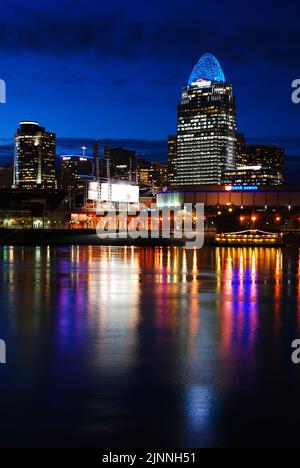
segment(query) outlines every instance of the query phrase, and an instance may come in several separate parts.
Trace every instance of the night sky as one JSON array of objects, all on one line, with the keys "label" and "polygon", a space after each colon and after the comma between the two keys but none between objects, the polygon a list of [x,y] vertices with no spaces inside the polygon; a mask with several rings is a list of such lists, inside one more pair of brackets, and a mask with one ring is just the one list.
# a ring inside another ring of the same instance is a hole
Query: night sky
[{"label": "night sky", "polygon": [[237,105],[239,129],[252,139],[265,139],[270,142],[285,141],[288,154],[300,155],[299,131],[300,125],[300,106],[291,102],[291,82],[300,76],[300,17],[296,2],[283,2],[277,7],[273,2],[201,1],[153,0],[146,2],[132,0],[104,2],[100,0],[54,0],[42,2],[10,0],[1,6],[0,27],[0,77],[7,81],[7,105],[0,105],[0,143],[5,138],[11,139],[20,119],[36,119],[60,137],[166,140],[168,134],[176,131],[176,107],[180,98],[181,89],[187,82],[192,68],[203,53],[211,52],[218,58],[228,81],[233,83]]}]

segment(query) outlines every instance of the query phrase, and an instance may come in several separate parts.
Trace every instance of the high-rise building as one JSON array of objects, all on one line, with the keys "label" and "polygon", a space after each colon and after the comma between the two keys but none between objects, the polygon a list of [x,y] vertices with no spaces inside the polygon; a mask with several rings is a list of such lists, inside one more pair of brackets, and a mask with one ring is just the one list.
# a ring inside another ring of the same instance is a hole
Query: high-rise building
[{"label": "high-rise building", "polygon": [[170,135],[168,138],[168,182],[171,186],[172,185],[176,184],[176,176],[177,154],[177,136],[175,135]]},{"label": "high-rise building", "polygon": [[60,158],[59,184],[61,189],[69,191],[83,191],[85,184],[85,180],[94,178],[95,174],[94,167],[94,158],[92,157],[76,155],[61,155]]},{"label": "high-rise building", "polygon": [[152,186],[154,194],[158,188],[159,189],[167,185],[168,183],[168,165],[164,163],[160,162],[151,162],[144,159],[138,159],[138,181],[140,185]]},{"label": "high-rise building", "polygon": [[[259,177],[263,183],[270,185],[280,185],[284,183],[284,149],[274,145],[247,144],[242,134],[238,134],[237,141],[237,146],[236,169],[239,173],[236,177],[240,177],[241,168],[245,171],[245,166],[250,169],[254,167],[258,171],[257,167],[261,173],[255,172],[251,175],[249,171],[245,179],[244,176],[245,183],[248,176],[253,180]],[[224,180],[227,184],[229,175],[227,170],[226,177],[224,174]],[[231,171],[231,177],[234,177],[234,171]]]},{"label": "high-rise building", "polygon": [[56,137],[54,133],[46,132],[44,128],[39,125],[40,123],[29,121],[20,122],[20,127],[15,135],[14,179],[14,186],[19,188],[28,189],[41,189],[52,190],[56,189],[56,166],[55,162],[56,154]]},{"label": "high-rise building", "polygon": [[138,173],[138,183],[142,185],[150,185],[151,183],[151,162],[150,162],[143,158],[139,158],[137,161]]},{"label": "high-rise building", "polygon": [[136,182],[137,178],[137,167],[136,152],[122,148],[109,148],[110,177],[116,180],[122,180]]},{"label": "high-rise building", "polygon": [[279,147],[275,145],[268,145],[246,144],[245,147],[245,152],[248,165],[260,165],[264,168],[267,168],[271,170],[276,171],[277,175],[277,184],[284,184],[284,149]]},{"label": "high-rise building", "polygon": [[278,173],[276,170],[258,165],[259,166],[239,166],[234,170],[229,170],[224,172],[223,178],[223,182],[225,185],[242,186],[242,187],[249,186],[272,185],[281,185],[282,183],[281,179],[278,177]]},{"label": "high-rise building", "polygon": [[93,146],[94,167],[95,171],[95,175],[97,179],[99,179],[101,174],[100,159],[100,144],[99,140],[96,140]]},{"label": "high-rise building", "polygon": [[150,181],[155,188],[155,189],[159,189],[167,185],[168,181],[168,165],[164,163],[158,162],[152,162],[151,164]]},{"label": "high-rise building", "polygon": [[221,184],[223,171],[235,168],[236,146],[236,118],[235,103],[231,85],[227,83],[220,65],[216,58],[210,54],[204,54],[194,68],[189,80],[188,86],[183,89],[181,102],[178,108],[177,143],[176,171],[175,180],[177,185],[192,184]]},{"label": "high-rise building", "polygon": [[249,161],[248,160],[246,152],[246,142],[244,134],[242,133],[237,132],[237,140],[236,159],[236,165],[239,166],[247,166]]}]

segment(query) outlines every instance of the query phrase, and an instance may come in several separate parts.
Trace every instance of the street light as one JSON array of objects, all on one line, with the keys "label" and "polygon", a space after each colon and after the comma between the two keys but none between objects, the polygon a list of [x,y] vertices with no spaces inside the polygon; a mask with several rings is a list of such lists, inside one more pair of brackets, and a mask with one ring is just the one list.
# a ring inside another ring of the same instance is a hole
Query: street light
[{"label": "street light", "polygon": [[257,220],[257,216],[256,215],[252,215],[251,218],[252,225],[251,228],[253,227],[254,228],[255,227],[255,223]]}]

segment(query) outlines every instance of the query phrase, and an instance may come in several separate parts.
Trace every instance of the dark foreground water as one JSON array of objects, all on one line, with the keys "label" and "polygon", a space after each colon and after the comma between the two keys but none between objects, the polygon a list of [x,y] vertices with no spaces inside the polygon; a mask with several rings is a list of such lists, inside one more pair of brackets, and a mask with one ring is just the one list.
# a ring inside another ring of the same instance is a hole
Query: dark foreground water
[{"label": "dark foreground water", "polygon": [[7,365],[0,365],[0,446],[176,447],[231,446],[277,446],[300,445],[300,367],[291,363],[291,341],[300,336],[300,258],[298,249],[205,248],[198,251],[186,251],[180,248],[127,248],[111,247],[21,248],[0,248],[0,337],[7,342]]}]

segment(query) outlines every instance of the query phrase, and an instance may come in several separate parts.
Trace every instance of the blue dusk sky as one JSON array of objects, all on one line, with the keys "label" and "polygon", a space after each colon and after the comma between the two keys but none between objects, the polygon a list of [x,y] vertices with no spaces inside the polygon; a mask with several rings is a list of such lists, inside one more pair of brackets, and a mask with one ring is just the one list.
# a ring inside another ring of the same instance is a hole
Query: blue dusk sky
[{"label": "blue dusk sky", "polygon": [[109,2],[98,0],[47,0],[43,2],[11,0],[1,4],[0,29],[0,77],[7,83],[7,104],[0,106],[0,142],[3,154],[7,142],[11,141],[19,120],[35,119],[60,138],[104,139],[166,140],[167,135],[175,132],[177,107],[183,86],[187,83],[193,67],[203,53],[211,52],[218,58],[227,80],[233,84],[238,116],[238,128],[252,140],[284,143],[287,153],[293,156],[300,155],[300,106],[291,102],[291,82],[300,76],[300,18],[296,2],[253,1],[249,3],[234,1],[200,1],[154,0],[150,2],[113,0]]}]

